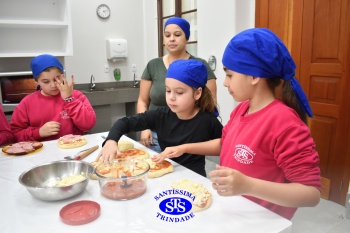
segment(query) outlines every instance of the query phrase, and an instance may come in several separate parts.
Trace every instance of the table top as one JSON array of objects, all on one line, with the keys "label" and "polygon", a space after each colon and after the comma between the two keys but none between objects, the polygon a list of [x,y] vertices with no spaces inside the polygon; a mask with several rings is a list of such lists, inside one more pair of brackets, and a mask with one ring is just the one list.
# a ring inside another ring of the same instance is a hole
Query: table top
[{"label": "table top", "polygon": [[[34,166],[58,160],[63,160],[64,156],[73,155],[81,150],[100,144],[100,148],[82,160],[89,162],[94,161],[100,150],[103,140],[101,135],[106,136],[108,132],[85,135],[88,142],[84,147],[69,149],[61,149],[57,147],[57,140],[44,142],[44,147],[37,152],[22,156],[9,156],[0,151],[0,226],[1,232],[27,232],[48,232],[52,233],[59,232],[85,232],[146,232],[150,233],[177,232],[291,232],[291,222],[280,216],[241,196],[225,197],[218,196],[212,188],[210,180],[172,161],[174,168],[174,172],[158,178],[148,179],[146,192],[141,196],[132,200],[122,201],[108,199],[101,195],[98,180],[90,180],[86,188],[81,194],[65,200],[50,202],[36,199],[18,181],[19,176],[25,171]],[[173,182],[183,179],[183,177],[202,184],[212,192],[213,200],[211,207],[204,211],[193,213],[192,218],[183,222],[168,222],[156,217],[159,211],[159,204],[155,197],[164,190],[168,190]],[[60,220],[59,211],[68,204],[79,200],[90,200],[99,203],[101,210],[101,214],[95,221],[82,225],[75,226],[67,225]],[[122,140],[128,140],[133,142],[135,147],[147,150],[152,156],[155,152],[123,135]]]}]

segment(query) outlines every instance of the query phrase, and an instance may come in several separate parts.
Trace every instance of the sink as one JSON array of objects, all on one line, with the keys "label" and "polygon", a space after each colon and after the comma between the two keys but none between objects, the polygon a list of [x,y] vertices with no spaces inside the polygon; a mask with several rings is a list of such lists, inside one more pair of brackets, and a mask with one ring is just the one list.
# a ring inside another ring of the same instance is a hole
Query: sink
[{"label": "sink", "polygon": [[83,90],[86,92],[93,92],[106,91],[106,89],[96,88],[94,89],[89,89]]}]

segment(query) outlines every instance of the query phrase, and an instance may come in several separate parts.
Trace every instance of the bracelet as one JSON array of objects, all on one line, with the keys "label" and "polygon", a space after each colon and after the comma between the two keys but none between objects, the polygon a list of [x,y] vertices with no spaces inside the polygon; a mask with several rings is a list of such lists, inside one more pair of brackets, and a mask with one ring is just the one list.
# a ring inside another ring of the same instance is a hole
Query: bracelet
[{"label": "bracelet", "polygon": [[64,102],[71,102],[75,99],[74,98],[73,96],[69,97],[68,97],[64,99],[63,98]]}]

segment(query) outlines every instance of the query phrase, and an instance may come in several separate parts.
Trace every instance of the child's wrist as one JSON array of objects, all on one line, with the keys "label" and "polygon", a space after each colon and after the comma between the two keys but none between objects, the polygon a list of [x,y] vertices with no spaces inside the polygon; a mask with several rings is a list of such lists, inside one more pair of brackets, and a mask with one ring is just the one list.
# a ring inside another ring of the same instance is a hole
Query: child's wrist
[{"label": "child's wrist", "polygon": [[63,99],[65,103],[66,102],[71,102],[75,99],[74,98],[73,96],[69,96],[69,97]]}]

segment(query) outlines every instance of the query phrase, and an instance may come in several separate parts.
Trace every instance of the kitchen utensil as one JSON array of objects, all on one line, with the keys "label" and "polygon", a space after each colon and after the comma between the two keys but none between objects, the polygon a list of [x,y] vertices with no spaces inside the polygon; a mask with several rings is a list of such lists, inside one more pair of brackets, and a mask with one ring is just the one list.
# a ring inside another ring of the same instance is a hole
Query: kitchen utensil
[{"label": "kitchen utensil", "polygon": [[[54,201],[66,199],[74,196],[82,192],[86,187],[90,179],[90,176],[94,173],[95,169],[94,166],[87,162],[82,161],[70,160],[61,160],[36,166],[22,173],[19,178],[19,182],[36,198],[47,201]],[[59,177],[61,180],[65,177],[71,177],[74,175],[82,175],[86,178],[70,185],[55,187]]]},{"label": "kitchen utensil", "polygon": [[[113,161],[113,163],[106,165],[107,164],[102,164],[97,167],[95,172],[99,180],[99,183],[102,195],[108,198],[118,200],[127,200],[136,198],[142,195],[146,192],[147,185],[148,173],[150,167],[148,163],[142,160],[133,159],[127,158],[129,159],[117,159]],[[109,173],[106,173],[106,169],[110,171]]]},{"label": "kitchen utensil", "polygon": [[127,188],[131,186],[133,184],[128,184],[127,181],[127,176],[124,174],[122,174],[121,177],[123,180],[123,185],[122,185],[119,187],[126,188]]},{"label": "kitchen utensil", "polygon": [[99,148],[99,147],[97,144],[96,146],[89,148],[85,150],[83,150],[72,156],[68,156],[64,157],[64,159],[73,160],[80,160],[84,158],[88,155],[90,154]]}]

